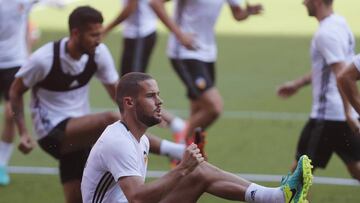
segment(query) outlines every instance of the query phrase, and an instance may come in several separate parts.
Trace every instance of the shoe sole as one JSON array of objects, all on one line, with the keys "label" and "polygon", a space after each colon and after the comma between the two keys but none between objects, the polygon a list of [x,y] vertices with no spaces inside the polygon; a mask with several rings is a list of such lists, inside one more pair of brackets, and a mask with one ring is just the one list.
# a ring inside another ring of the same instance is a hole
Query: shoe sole
[{"label": "shoe sole", "polygon": [[312,184],[313,177],[312,172],[313,165],[312,167],[311,162],[311,161],[305,154],[302,160],[302,165],[303,183],[303,187],[298,203],[308,203],[308,201],[306,199],[309,189]]}]

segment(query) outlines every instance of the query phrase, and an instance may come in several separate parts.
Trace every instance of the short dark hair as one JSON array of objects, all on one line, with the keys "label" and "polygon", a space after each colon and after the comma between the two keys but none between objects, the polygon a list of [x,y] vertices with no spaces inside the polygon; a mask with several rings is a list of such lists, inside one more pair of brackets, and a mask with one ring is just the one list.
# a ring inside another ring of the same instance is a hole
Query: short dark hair
[{"label": "short dark hair", "polygon": [[69,22],[69,29],[70,31],[75,28],[83,29],[90,23],[103,23],[103,18],[101,12],[89,6],[82,6],[78,7],[70,14],[68,24]]},{"label": "short dark hair", "polygon": [[119,82],[117,86],[116,95],[116,101],[119,107],[120,112],[123,112],[124,108],[123,107],[123,98],[129,96],[135,98],[139,93],[139,83],[146,80],[153,79],[149,74],[138,72],[130,72],[132,73],[128,73],[121,77]]},{"label": "short dark hair", "polygon": [[333,0],[323,0],[323,2],[327,5],[331,5],[333,2]]}]

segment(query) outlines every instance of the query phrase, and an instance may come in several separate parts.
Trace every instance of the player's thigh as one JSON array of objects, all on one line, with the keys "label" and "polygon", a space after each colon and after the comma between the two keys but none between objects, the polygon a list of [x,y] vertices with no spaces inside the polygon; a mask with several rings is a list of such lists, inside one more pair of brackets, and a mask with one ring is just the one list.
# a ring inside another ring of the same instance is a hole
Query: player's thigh
[{"label": "player's thigh", "polygon": [[214,87],[214,78],[212,70],[214,68],[213,63],[209,63],[194,59],[171,59],[172,66],[175,71],[180,78],[187,89],[187,95],[189,99],[194,100],[198,98],[206,91]]},{"label": "player's thigh", "polygon": [[80,134],[87,134],[93,132],[101,131],[108,125],[120,119],[120,113],[116,112],[101,112],[103,113],[99,113],[91,114],[79,117],[72,118],[69,120],[67,125],[65,131],[66,136],[76,136]]},{"label": "player's thigh", "polygon": [[65,129],[65,134],[63,142],[63,145],[80,145],[83,143],[86,145],[90,143],[94,143],[101,134],[106,127],[116,121],[120,119],[120,113],[116,112],[106,112],[102,113],[91,114],[75,118],[71,118],[68,122]]},{"label": "player's thigh", "polygon": [[328,121],[319,120],[313,119],[309,119],[302,132],[301,133],[298,143],[296,157],[297,161],[301,155],[306,155],[310,157],[315,168],[316,167],[325,168],[327,164],[331,157],[333,150],[331,143],[329,139],[329,133],[335,133],[332,130],[331,125],[329,125]]},{"label": "player's thigh", "polygon": [[65,200],[67,203],[77,203],[82,202],[81,192],[80,190],[80,186],[81,182],[80,179],[78,180],[74,180],[67,182],[63,184],[63,188],[64,192]]},{"label": "player's thigh", "polygon": [[[332,135],[331,140],[334,146],[335,151],[343,161],[345,163],[350,166],[353,162],[354,163],[360,162],[360,136],[355,135],[350,128],[346,122],[345,121],[338,124],[337,129],[333,129],[333,131],[337,131],[337,133]],[[355,164],[355,166],[359,166],[357,165]]]}]

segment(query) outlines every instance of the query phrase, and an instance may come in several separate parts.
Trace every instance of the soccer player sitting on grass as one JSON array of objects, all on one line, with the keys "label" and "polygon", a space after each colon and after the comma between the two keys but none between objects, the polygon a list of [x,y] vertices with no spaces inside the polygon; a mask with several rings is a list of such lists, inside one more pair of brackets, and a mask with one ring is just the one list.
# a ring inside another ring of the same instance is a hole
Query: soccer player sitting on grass
[{"label": "soccer player sitting on grass", "polygon": [[299,203],[306,202],[306,196],[312,181],[311,166],[310,161],[305,155],[300,158],[296,169],[293,174],[284,178],[280,187],[274,188],[263,187],[215,167],[204,160],[196,144],[190,144],[185,151],[182,161],[173,169],[162,177],[150,183],[145,183],[148,160],[149,147],[149,140],[144,134],[148,128],[161,122],[163,101],[160,97],[157,83],[149,74],[133,72],[123,76],[117,86],[116,101],[120,110],[122,119],[108,126],[92,148],[85,167],[81,187],[84,203],[97,202],[119,203],[130,202],[167,202],[171,203],[180,202],[196,202],[204,192],[226,199],[258,203],[287,203],[292,202]]}]

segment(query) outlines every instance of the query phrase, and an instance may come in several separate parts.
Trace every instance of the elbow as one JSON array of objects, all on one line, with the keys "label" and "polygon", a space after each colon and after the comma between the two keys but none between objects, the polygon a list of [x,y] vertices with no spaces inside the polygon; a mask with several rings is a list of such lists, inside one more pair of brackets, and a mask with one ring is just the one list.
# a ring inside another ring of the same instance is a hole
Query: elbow
[{"label": "elbow", "polygon": [[346,76],[346,72],[342,71],[340,73],[336,75],[336,79],[338,88],[342,88],[346,82],[347,81],[351,80],[351,78],[349,78]]}]

